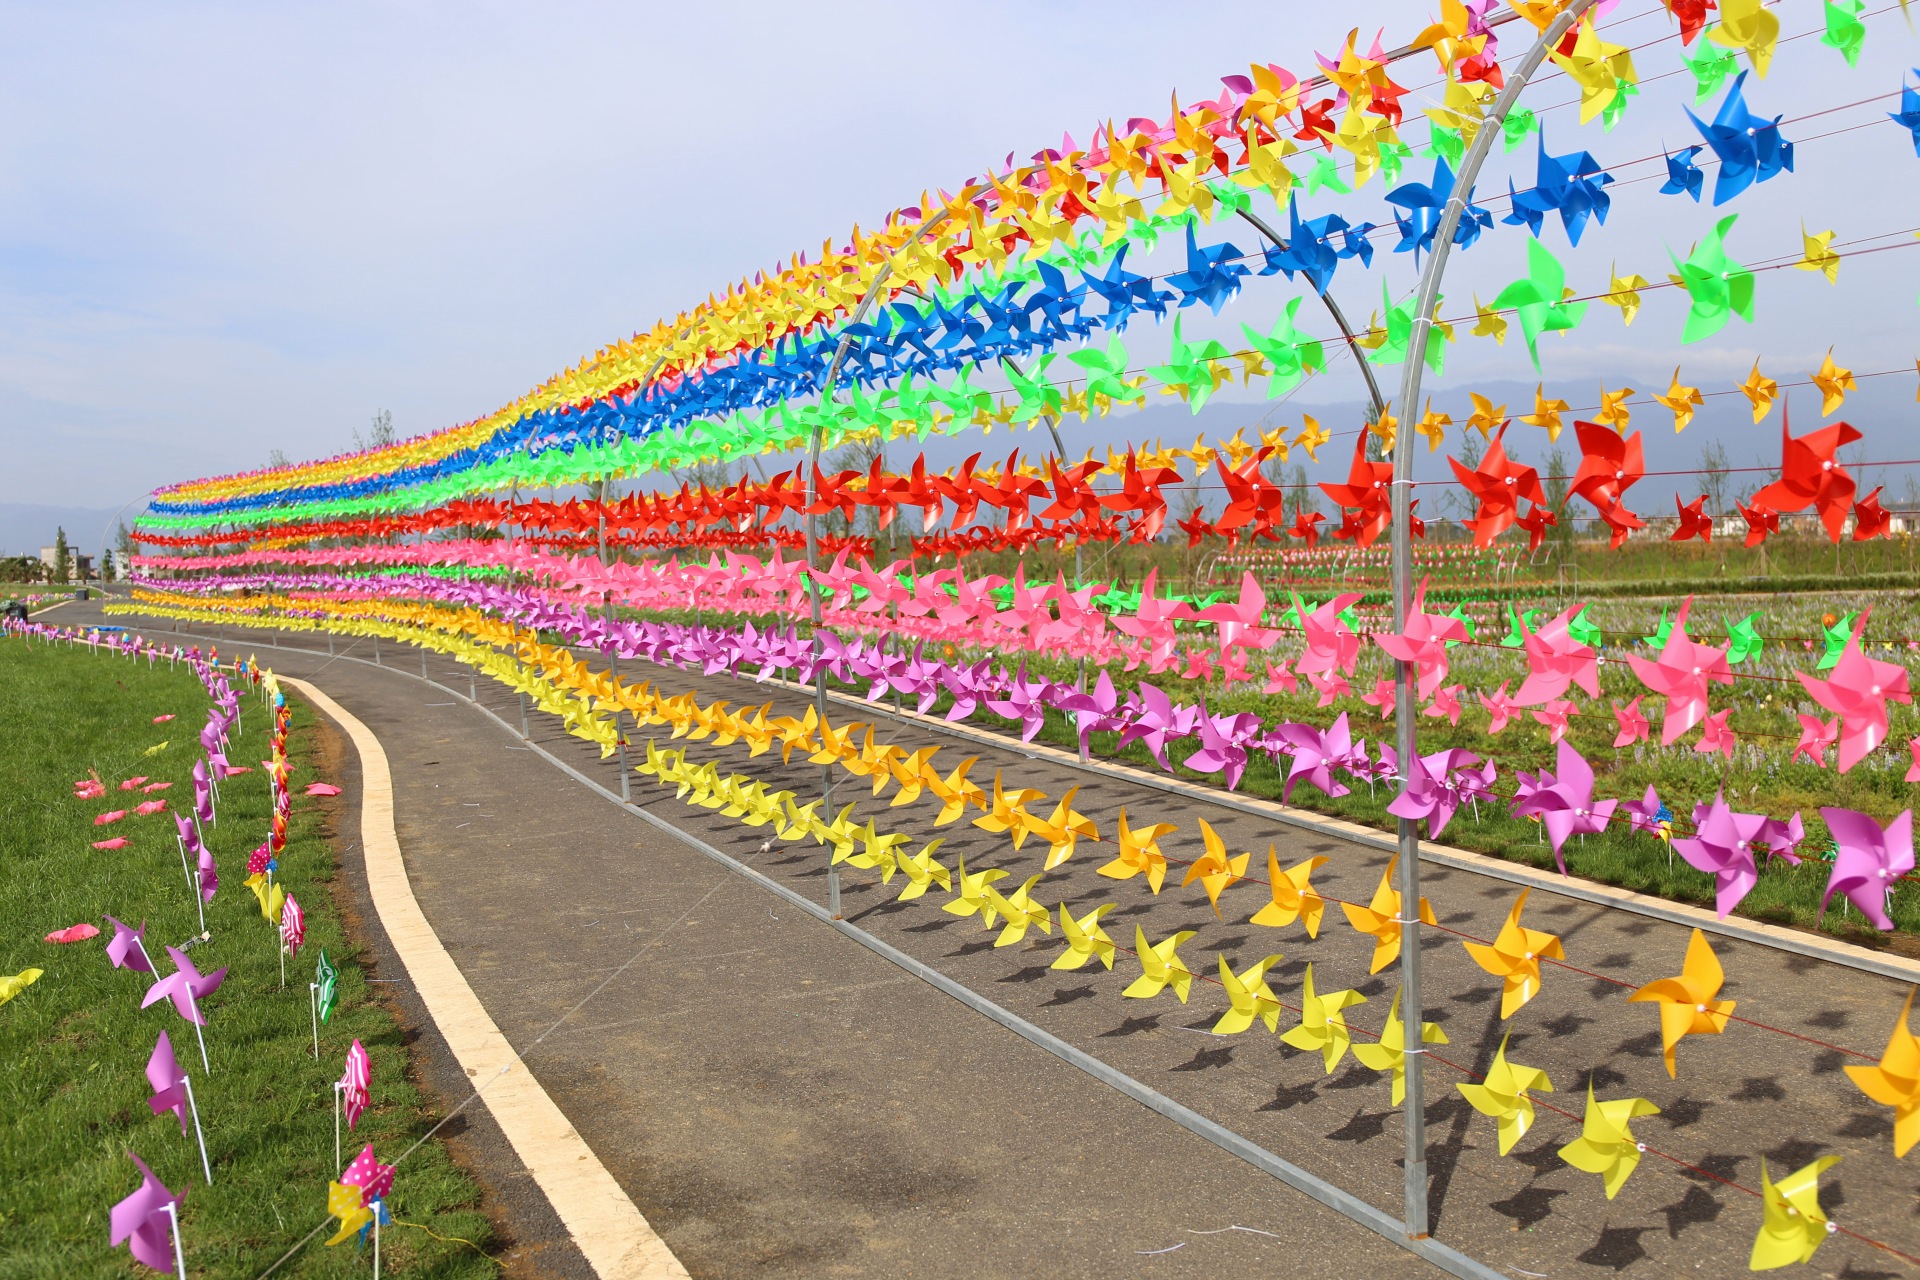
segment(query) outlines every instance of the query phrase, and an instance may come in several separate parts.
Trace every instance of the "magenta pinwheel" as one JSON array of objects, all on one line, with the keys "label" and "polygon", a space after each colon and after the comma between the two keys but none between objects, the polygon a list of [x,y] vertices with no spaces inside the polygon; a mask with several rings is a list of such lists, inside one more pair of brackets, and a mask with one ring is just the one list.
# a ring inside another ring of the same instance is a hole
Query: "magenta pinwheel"
[{"label": "magenta pinwheel", "polygon": [[1895,927],[1888,913],[1889,896],[1896,882],[1915,868],[1912,809],[1904,811],[1884,827],[1868,815],[1851,809],[1822,807],[1821,813],[1836,844],[1833,868],[1822,901],[1822,911],[1836,894],[1843,895],[1882,931]]},{"label": "magenta pinwheel", "polygon": [[1618,801],[1594,801],[1594,775],[1590,765],[1574,746],[1562,739],[1557,746],[1556,770],[1535,775],[1519,774],[1520,778],[1531,783],[1523,799],[1518,799],[1511,810],[1516,817],[1538,817],[1549,836],[1561,874],[1567,874],[1562,848],[1567,838],[1576,834],[1598,834],[1604,831]]},{"label": "magenta pinwheel", "polygon": [[1696,812],[1694,836],[1672,838],[1672,848],[1692,866],[1716,878],[1716,911],[1724,919],[1751,890],[1758,878],[1754,847],[1768,820],[1763,815],[1734,812],[1726,803],[1722,794],[1717,794],[1713,803]]}]

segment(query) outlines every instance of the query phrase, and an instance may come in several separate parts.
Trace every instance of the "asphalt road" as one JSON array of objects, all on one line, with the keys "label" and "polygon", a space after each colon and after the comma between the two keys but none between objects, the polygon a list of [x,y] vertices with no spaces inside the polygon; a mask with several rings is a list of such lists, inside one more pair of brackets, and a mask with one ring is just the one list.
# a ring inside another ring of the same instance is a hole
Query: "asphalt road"
[{"label": "asphalt road", "polygon": [[[261,655],[285,673],[313,679],[380,735],[395,767],[399,833],[420,902],[485,1005],[608,1167],[696,1276],[756,1272],[877,1275],[1212,1274],[1250,1266],[1293,1277],[1426,1270],[1424,1264],[989,1022],[568,779],[483,715],[410,676],[328,659],[322,652]],[[1428,931],[1428,1016],[1449,1034],[1427,1071],[1434,1234],[1511,1274],[1739,1275],[1759,1225],[1760,1157],[1776,1176],[1824,1153],[1845,1157],[1824,1179],[1827,1210],[1848,1229],[1920,1255],[1920,1176],[1892,1158],[1889,1113],[1861,1096],[1839,1068],[1878,1057],[1906,986],[1745,942],[1713,939],[1740,1015],[1766,1024],[1684,1042],[1677,1082],[1665,1075],[1654,1008],[1626,1002],[1627,987],[1679,972],[1687,930],[1535,890],[1526,921],[1563,937],[1573,971],[1549,969],[1541,996],[1503,1024],[1498,982],[1473,964],[1455,936]],[[1398,1207],[1402,1134],[1385,1079],[1348,1058],[1333,1072],[1265,1031],[1209,1036],[1227,1001],[1218,985],[1196,982],[1191,1004],[1120,997],[1139,966],[1123,953],[1115,970],[1052,971],[1059,933],[998,950],[979,926],[855,870],[843,876],[845,914],[887,941],[1252,1140],[1390,1210]],[[1229,888],[1217,918],[1199,884],[1154,895],[1095,875],[1112,845],[1086,845],[1041,884],[1043,902],[1119,903],[1107,926],[1117,940],[1195,930],[1182,952],[1197,974],[1282,952],[1270,981],[1291,1010],[1308,961],[1321,992],[1353,987],[1369,998],[1348,1014],[1359,1041],[1377,1034],[1394,991],[1392,971],[1369,977],[1370,944],[1331,910],[1319,937],[1246,923],[1267,896],[1256,884]],[[1376,850],[1033,759],[1016,744],[986,749],[883,721],[875,735],[912,749],[944,743],[943,766],[980,754],[973,777],[1065,793],[1110,836],[1115,816],[1178,823],[1169,853],[1197,853],[1196,820],[1205,817],[1235,851],[1276,844],[1283,865],[1320,854],[1315,884],[1330,896],[1365,902],[1386,861]],[[1547,1110],[1509,1158],[1452,1086],[1486,1067],[1507,1032],[1512,1059],[1548,1070],[1557,1092],[1541,1099],[1579,1115],[1589,1079],[1603,1098],[1643,1095],[1662,1109],[1634,1126],[1650,1152],[1615,1200],[1556,1154],[1580,1126]],[[810,844],[761,849],[766,836],[633,779],[637,802],[821,902],[826,855]],[[464,1136],[529,1264],[566,1274],[579,1264],[490,1141],[482,1119]],[[1031,874],[1040,859],[965,823],[932,832],[929,806],[889,809],[891,794],[855,809],[882,829],[949,836],[940,856]],[[1471,872],[1428,869],[1427,894],[1448,929],[1492,938],[1517,891]],[[803,698],[746,682],[625,664],[622,672],[782,714],[803,710]],[[820,769],[680,740],[690,757],[814,795]],[[1835,1235],[1814,1262],[1828,1276],[1906,1275],[1915,1269],[1871,1245]],[[612,788],[618,766],[535,716],[534,740]],[[515,695],[482,684],[480,700],[517,725]],[[433,656],[433,677],[465,692],[466,669]],[[386,644],[386,662],[418,675],[419,652]],[[317,637],[253,633],[261,642],[324,646]],[[90,610],[74,605],[48,619],[77,624]]]}]

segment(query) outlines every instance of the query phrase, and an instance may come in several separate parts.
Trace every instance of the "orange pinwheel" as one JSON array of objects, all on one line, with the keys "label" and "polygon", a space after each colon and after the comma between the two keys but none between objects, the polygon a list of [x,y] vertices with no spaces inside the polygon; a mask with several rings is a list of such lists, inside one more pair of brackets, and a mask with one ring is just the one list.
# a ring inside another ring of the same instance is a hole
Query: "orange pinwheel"
[{"label": "orange pinwheel", "polygon": [[1849,1065],[1844,1068],[1857,1087],[1874,1101],[1894,1108],[1894,1150],[1896,1158],[1904,1156],[1920,1139],[1920,1043],[1909,1030],[1908,1021],[1915,995],[1910,992],[1880,1061],[1872,1066]]},{"label": "orange pinwheel", "polygon": [[1714,1000],[1724,981],[1724,972],[1702,931],[1696,927],[1692,933],[1680,976],[1657,980],[1640,987],[1628,997],[1630,1002],[1659,1002],[1664,1061],[1670,1077],[1676,1077],[1675,1051],[1679,1041],[1689,1034],[1721,1034],[1725,1029],[1736,1002]]},{"label": "orange pinwheel", "polygon": [[1475,962],[1488,973],[1504,979],[1501,1019],[1508,1018],[1537,994],[1541,986],[1540,961],[1549,958],[1565,958],[1561,942],[1555,935],[1521,926],[1520,917],[1530,890],[1523,890],[1513,906],[1497,938],[1491,945],[1468,942],[1462,943]]}]

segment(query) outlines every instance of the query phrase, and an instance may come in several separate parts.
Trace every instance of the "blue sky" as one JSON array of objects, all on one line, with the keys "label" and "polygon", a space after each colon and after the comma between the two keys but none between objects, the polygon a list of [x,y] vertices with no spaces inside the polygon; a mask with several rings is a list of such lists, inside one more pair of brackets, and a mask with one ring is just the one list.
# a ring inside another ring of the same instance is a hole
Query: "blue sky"
[{"label": "blue sky", "polygon": [[[335,453],[382,407],[407,435],[483,414],[609,339],[647,327],[739,277],[914,198],[1111,116],[1165,115],[1170,90],[1195,100],[1256,57],[1302,69],[1312,48],[1336,49],[1352,6],[1086,4],[861,5],[73,5],[0,7],[0,448],[17,498],[106,507],[170,480],[262,465],[275,447],[298,459]],[[1548,382],[1656,384],[1683,361],[1690,381],[1731,386],[1758,356],[1775,377],[1804,376],[1830,344],[1856,370],[1912,366],[1920,243],[1844,264],[1838,285],[1791,270],[1761,276],[1759,319],[1680,351],[1677,300],[1652,298],[1631,330],[1602,308],[1573,339],[1549,339],[1543,356]],[[1852,128],[1895,106],[1887,99],[1787,127],[1787,137],[1848,130],[1801,146],[1797,169],[1739,199],[1734,256],[1754,262],[1797,249],[1799,221],[1844,240],[1920,227],[1920,159],[1896,125]],[[1681,110],[1689,77],[1652,78],[1677,66],[1678,45],[1653,4],[1621,0],[1617,38],[1634,46],[1647,90],[1613,134],[1547,113],[1552,150],[1588,149],[1610,165],[1695,140]],[[1754,110],[1791,117],[1896,91],[1920,44],[1896,12],[1876,18],[1858,71],[1810,38],[1783,44],[1770,79],[1747,85]],[[1571,252],[1557,226],[1545,238],[1579,285],[1613,262],[1656,279],[1718,215],[1643,183],[1619,188],[1612,218]],[[1488,298],[1520,271],[1523,233],[1504,228],[1457,263],[1447,293]],[[1535,380],[1517,335],[1504,348],[1473,342],[1457,348],[1441,388]],[[1724,433],[1738,461],[1777,446],[1777,428],[1721,413],[1656,449],[1689,459],[1711,433]],[[1913,379],[1872,397],[1877,439],[1911,439]],[[1394,0],[1365,7],[1390,40],[1424,24],[1427,6]],[[1265,325],[1290,293],[1266,280],[1222,318]],[[1348,366],[1300,394],[1303,405],[1351,402],[1359,381]],[[1531,146],[1491,164],[1481,195],[1532,175]],[[1348,309],[1363,316],[1378,303],[1379,276],[1341,278]],[[1819,5],[1790,0],[1778,9],[1789,36],[1819,26]],[[1352,198],[1354,212],[1379,217],[1379,187]],[[1540,106],[1569,98],[1565,81],[1537,87]],[[1385,275],[1397,292],[1413,281],[1404,256]],[[1427,83],[1424,63],[1400,82]]]}]

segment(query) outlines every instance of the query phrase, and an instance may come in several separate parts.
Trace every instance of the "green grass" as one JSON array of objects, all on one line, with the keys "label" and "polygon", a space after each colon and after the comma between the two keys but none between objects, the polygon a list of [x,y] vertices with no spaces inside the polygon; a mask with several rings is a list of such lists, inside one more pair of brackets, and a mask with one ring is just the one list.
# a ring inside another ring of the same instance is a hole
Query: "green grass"
[{"label": "green grass", "polygon": [[[255,762],[254,772],[226,783],[218,823],[207,832],[222,878],[206,918],[213,940],[189,953],[203,972],[227,966],[226,982],[205,1004],[212,1076],[203,1075],[192,1028],[163,1003],[141,1010],[149,976],[108,967],[103,912],[148,927],[147,944],[162,971],[170,968],[162,948],[199,932],[192,896],[184,887],[171,819],[163,813],[96,829],[94,814],[150,798],[117,790],[118,781],[136,772],[174,783],[166,798],[191,803],[190,769],[208,701],[190,670],[0,638],[0,900],[5,902],[0,975],[41,967],[46,975],[0,1009],[0,1278],[126,1275],[142,1270],[108,1244],[108,1209],[138,1184],[126,1151],[138,1152],[170,1188],[187,1193],[181,1217],[191,1275],[255,1277],[324,1218],[327,1180],[335,1175],[331,1091],[354,1037],[372,1055],[372,1106],[342,1145],[346,1160],[367,1141],[389,1163],[438,1120],[407,1078],[402,1029],[373,999],[332,899],[334,862],[314,800],[299,798],[302,783],[316,779],[311,712],[296,703],[290,747],[297,800],[280,876],[306,910],[307,942],[282,991],[275,936],[244,883],[247,853],[265,838],[269,803],[263,772],[265,713],[248,694],[234,760]],[[431,1140],[400,1164],[390,1205],[394,1218],[487,1248],[491,1238],[476,1184]],[[169,1114],[151,1116],[143,1066],[162,1029],[194,1082],[214,1169],[214,1186],[204,1185],[197,1149]],[[495,1274],[496,1263],[473,1248],[397,1225],[382,1232],[383,1266],[396,1274],[461,1279]],[[307,983],[322,945],[342,973],[340,1008],[321,1032],[321,1060],[313,1060]],[[354,1242],[325,1249],[326,1231],[283,1268],[283,1275],[346,1276],[356,1265]],[[45,934],[85,920],[102,926],[102,937],[61,947],[41,941]],[[95,768],[109,785],[104,801],[76,801],[71,786]],[[115,853],[89,847],[112,834],[133,842]],[[163,739],[173,745],[150,759],[140,753]]]}]

